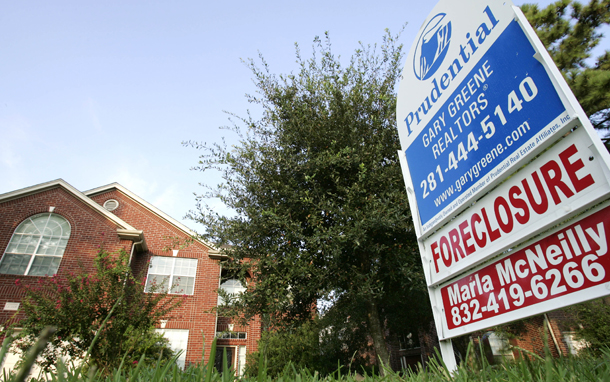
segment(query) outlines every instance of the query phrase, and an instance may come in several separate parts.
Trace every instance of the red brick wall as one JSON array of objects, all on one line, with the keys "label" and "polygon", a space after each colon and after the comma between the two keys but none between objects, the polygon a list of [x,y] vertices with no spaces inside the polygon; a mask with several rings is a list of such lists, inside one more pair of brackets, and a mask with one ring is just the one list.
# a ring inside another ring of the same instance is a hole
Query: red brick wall
[{"label": "red brick wall", "polygon": [[[88,271],[93,270],[93,261],[102,243],[107,250],[114,251],[125,248],[128,252],[131,248],[131,241],[123,241],[118,238],[115,223],[94,210],[84,202],[60,187],[1,203],[0,204],[0,253],[4,254],[13,233],[17,226],[27,218],[37,214],[49,212],[49,207],[55,207],[54,213],[63,217],[68,220],[71,226],[71,234],[58,271],[59,276],[78,271],[82,268]],[[36,283],[40,277],[30,276],[4,275],[0,274],[0,325],[5,325],[16,321],[19,317],[13,317],[16,312],[3,310],[6,302],[20,302],[23,295],[23,289],[16,285],[16,280],[25,285]]]},{"label": "red brick wall", "polygon": [[219,332],[230,330],[228,325],[233,324],[233,332],[247,332],[247,339],[218,339],[218,346],[247,346],[248,353],[256,351],[258,348],[258,341],[260,338],[260,334],[262,330],[262,326],[258,317],[253,320],[246,326],[234,324],[234,320],[226,317],[219,317],[217,327]]},{"label": "red brick wall", "polygon": [[561,310],[555,310],[557,311],[548,312],[547,315],[549,319],[557,340],[557,342],[564,356],[565,355],[569,355],[570,351],[563,335],[563,331],[571,331],[572,328],[568,328],[567,324],[569,321],[570,317],[565,311]]},{"label": "red brick wall", "polygon": [[[167,319],[166,329],[189,329],[189,338],[186,359],[187,363],[198,363],[201,359],[201,352],[204,347],[203,336],[205,336],[206,346],[206,353],[205,358],[207,362],[209,349],[216,332],[216,315],[213,310],[216,306],[219,275],[219,265],[217,260],[211,260],[206,252],[192,252],[185,250],[179,250],[177,257],[197,258],[197,270],[193,295],[183,296],[182,305],[173,311]],[[147,275],[148,264],[152,256],[165,256],[170,257],[174,254],[170,251],[157,250],[149,248],[149,252],[139,254],[133,258],[134,273],[143,278]]]},{"label": "red brick wall", "polygon": [[[117,200],[120,206],[111,212],[137,229],[143,230],[148,247],[154,250],[159,250],[168,247],[172,244],[172,237],[186,238],[184,232],[174,226],[129,197],[117,190],[112,191],[94,195],[90,198],[102,206],[106,200],[112,199]],[[193,242],[186,250],[193,252],[207,253],[207,247],[197,242]]]},{"label": "red brick wall", "polygon": [[[511,344],[536,354],[543,357],[545,356],[545,345],[553,357],[560,357],[560,350],[566,356],[568,353],[567,348],[557,322],[553,320],[550,321],[557,343],[556,345],[553,337],[549,331],[545,320],[544,315],[538,315],[524,320],[525,330],[518,338],[510,341]],[[519,357],[518,351],[513,351],[515,358]]]},{"label": "red brick wall", "polygon": [[[167,329],[189,329],[189,338],[186,359],[187,364],[200,362],[205,337],[205,359],[207,363],[212,341],[216,333],[217,318],[214,309],[217,304],[220,270],[219,261],[209,258],[208,248],[199,242],[193,242],[185,248],[179,250],[177,257],[194,258],[198,260],[194,294],[190,296],[185,296],[181,307],[173,311],[165,327]],[[131,225],[138,229],[144,230],[144,235],[149,249],[148,253],[138,253],[133,260],[134,273],[142,277],[146,276],[151,256],[174,256],[169,248],[172,244],[172,238],[188,238],[185,233],[126,195],[117,190],[107,192],[92,196],[92,199],[101,205],[108,199],[116,199],[119,203],[119,207],[112,212]],[[242,329],[247,332],[247,340],[219,340],[217,345],[246,345],[248,353],[256,350],[261,331],[260,322],[254,321],[247,327]],[[227,319],[219,318],[218,322],[223,322]]]}]

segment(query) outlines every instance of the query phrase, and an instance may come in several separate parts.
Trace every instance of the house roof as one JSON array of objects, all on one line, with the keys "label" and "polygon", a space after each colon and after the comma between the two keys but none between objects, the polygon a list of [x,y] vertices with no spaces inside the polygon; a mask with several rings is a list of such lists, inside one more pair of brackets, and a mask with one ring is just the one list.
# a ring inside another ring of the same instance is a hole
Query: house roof
[{"label": "house roof", "polygon": [[110,191],[117,190],[133,200],[154,214],[167,222],[191,237],[195,240],[208,248],[210,257],[219,256],[221,252],[214,246],[212,244],[199,239],[197,233],[193,231],[186,226],[170,216],[118,183],[115,182],[104,186],[98,187],[84,192],[82,193],[88,197],[90,197]]},{"label": "house roof", "polygon": [[78,199],[98,213],[114,223],[118,226],[117,231],[118,236],[123,239],[140,242],[140,245],[143,250],[147,250],[146,243],[144,237],[144,232],[135,228],[115,215],[108,211],[84,194],[62,179],[57,179],[51,181],[9,192],[0,195],[0,202],[4,202],[20,198],[56,188],[61,188]]}]

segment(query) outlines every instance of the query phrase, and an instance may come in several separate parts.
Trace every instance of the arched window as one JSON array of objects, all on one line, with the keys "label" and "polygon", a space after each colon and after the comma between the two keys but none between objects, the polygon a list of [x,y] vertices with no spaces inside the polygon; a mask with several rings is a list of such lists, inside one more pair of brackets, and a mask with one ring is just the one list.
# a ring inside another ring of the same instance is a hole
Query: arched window
[{"label": "arched window", "polygon": [[0,273],[38,276],[53,275],[57,272],[71,232],[70,223],[64,218],[54,213],[43,213],[31,217],[22,222],[16,229],[0,262]]},{"label": "arched window", "polygon": [[[223,279],[219,289],[223,290],[230,295],[240,294],[244,292],[246,289],[238,279]],[[223,297],[219,295],[218,298],[218,305],[224,305],[225,301]]]}]

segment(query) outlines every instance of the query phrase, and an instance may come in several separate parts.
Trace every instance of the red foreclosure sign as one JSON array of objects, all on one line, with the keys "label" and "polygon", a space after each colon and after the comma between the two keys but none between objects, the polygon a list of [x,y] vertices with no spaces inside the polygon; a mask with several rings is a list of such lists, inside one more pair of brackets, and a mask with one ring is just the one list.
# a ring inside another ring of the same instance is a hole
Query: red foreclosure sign
[{"label": "red foreclosure sign", "polygon": [[579,209],[606,195],[610,189],[610,185],[604,173],[604,164],[597,152],[591,150],[592,142],[582,128],[570,134],[570,139],[563,139],[488,195],[427,239],[426,254],[431,263],[429,270],[432,283],[437,284],[453,276],[456,272],[480,263],[494,253],[499,253],[513,245],[516,240],[523,241],[549,227],[559,218],[565,219]]},{"label": "red foreclosure sign", "polygon": [[569,294],[605,284],[610,281],[610,258],[607,239],[610,235],[610,206],[591,215],[519,250],[461,279],[441,288],[442,300],[448,329],[454,329],[523,309],[530,308],[531,313],[524,316],[537,313],[531,307],[546,301],[558,299],[556,308],[567,305],[570,300],[565,298]]}]

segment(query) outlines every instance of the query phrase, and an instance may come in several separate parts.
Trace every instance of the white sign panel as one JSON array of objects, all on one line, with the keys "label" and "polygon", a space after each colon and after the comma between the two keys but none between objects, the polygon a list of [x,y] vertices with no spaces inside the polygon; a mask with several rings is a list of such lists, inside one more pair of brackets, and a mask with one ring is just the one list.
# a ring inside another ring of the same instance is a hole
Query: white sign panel
[{"label": "white sign panel", "polygon": [[[606,166],[601,155],[596,149],[584,128],[579,128],[545,152],[479,201],[425,240],[424,264],[428,264],[426,270],[431,285],[436,284],[483,261],[491,255],[499,253],[513,245],[549,228],[558,220],[565,220],[575,212],[604,198],[610,191],[610,183],[604,170]],[[521,155],[518,151],[500,164],[506,166],[518,160]]]},{"label": "white sign panel", "polygon": [[564,226],[543,238],[527,245],[492,263],[442,287],[440,291],[443,307],[443,325],[441,338],[445,339],[567,306],[580,302],[604,296],[610,293],[610,256],[608,252],[608,240],[610,236],[610,208],[606,202],[605,207],[596,209],[568,226]]},{"label": "white sign panel", "polygon": [[[523,15],[510,1],[441,0],[423,24],[407,57],[397,101],[397,120],[402,149],[400,156],[430,297],[444,360],[450,369],[456,366],[449,338],[605,295],[610,294],[610,257],[606,238],[610,236],[610,157],[562,76]],[[533,240],[526,247],[518,247],[524,240]]]},{"label": "white sign panel", "polygon": [[405,179],[416,206],[415,214],[420,236],[434,229],[461,210],[487,187],[497,183],[527,157],[540,151],[553,135],[566,129],[574,117],[574,111],[566,105],[525,33],[517,21],[510,1],[489,1],[473,0],[466,4],[458,1],[441,1],[424,23],[408,56],[398,94],[397,119],[401,144],[406,157]]}]

